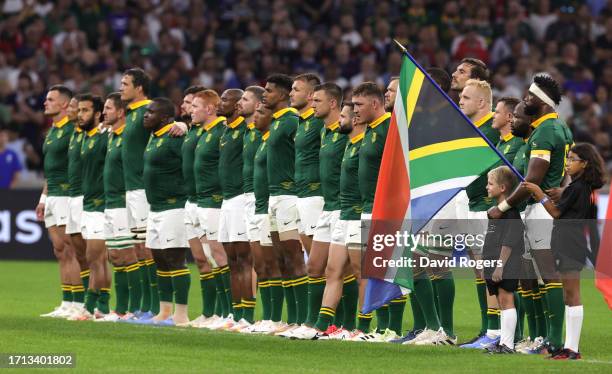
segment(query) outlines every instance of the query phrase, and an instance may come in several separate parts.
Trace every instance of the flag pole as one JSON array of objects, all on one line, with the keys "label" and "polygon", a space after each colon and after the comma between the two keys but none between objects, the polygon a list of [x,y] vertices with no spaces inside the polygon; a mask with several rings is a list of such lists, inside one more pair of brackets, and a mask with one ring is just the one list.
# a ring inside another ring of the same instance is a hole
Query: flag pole
[{"label": "flag pole", "polygon": [[525,181],[524,177],[519,173],[516,169],[504,156],[496,147],[482,132],[479,128],[474,125],[470,119],[466,116],[452,99],[439,86],[429,75],[423,67],[413,58],[405,47],[399,42],[395,39],[392,39],[401,50],[415,65],[441,94],[448,100],[451,104],[472,127],[485,141],[488,145],[513,172],[521,181]]}]

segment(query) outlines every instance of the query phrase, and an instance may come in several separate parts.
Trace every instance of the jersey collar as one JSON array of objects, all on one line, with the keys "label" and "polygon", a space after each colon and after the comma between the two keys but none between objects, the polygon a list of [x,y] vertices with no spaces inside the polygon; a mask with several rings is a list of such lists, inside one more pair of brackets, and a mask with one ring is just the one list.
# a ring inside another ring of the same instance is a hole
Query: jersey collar
[{"label": "jersey collar", "polygon": [[229,128],[233,129],[237,127],[244,121],[244,117],[240,116],[234,120],[234,121],[227,125]]},{"label": "jersey collar", "polygon": [[481,126],[493,117],[494,113],[493,112],[489,112],[489,113],[480,119],[474,122],[474,124],[476,127],[480,127]]},{"label": "jersey collar", "polygon": [[91,137],[99,132],[99,127],[94,127],[94,128],[88,131],[87,134],[88,137]]},{"label": "jersey collar", "polygon": [[540,117],[533,122],[531,123],[531,127],[535,129],[536,128],[543,122],[546,120],[550,119],[554,119],[558,118],[558,114],[555,112],[551,113],[549,113]]},{"label": "jersey collar", "polygon": [[360,141],[364,138],[365,135],[363,131],[362,133],[359,134],[350,139],[351,143],[354,144]]},{"label": "jersey collar", "polygon": [[176,122],[173,122],[166,125],[154,132],[154,136],[157,137],[159,137],[163,135],[169,131],[175,123]]},{"label": "jersey collar", "polygon": [[55,123],[53,123],[53,126],[57,128],[61,128],[66,125],[69,121],[68,116],[66,116],[62,118],[62,119]]},{"label": "jersey collar", "polygon": [[220,116],[218,117],[210,123],[208,125],[204,126],[204,130],[207,131],[211,130],[213,128],[218,124],[226,120],[226,117],[222,116]]},{"label": "jersey collar", "polygon": [[250,131],[251,130],[255,128],[255,124],[256,123],[252,122],[248,124],[247,123],[247,127]]},{"label": "jersey collar", "polygon": [[143,99],[145,100],[142,100],[129,104],[128,107],[129,110],[133,110],[149,104],[152,101],[148,99]]},{"label": "jersey collar", "polygon": [[509,133],[501,138],[504,140],[502,141],[507,142],[509,141],[515,136],[511,134],[513,133]]},{"label": "jersey collar", "polygon": [[290,112],[297,114],[299,113],[296,109],[291,107],[287,107],[280,110],[279,110],[273,114],[273,118],[276,119],[277,119],[284,115],[285,113]]},{"label": "jersey collar", "polygon": [[373,129],[375,128],[383,122],[391,117],[391,113],[386,112],[381,116],[376,119],[368,125],[369,127]]},{"label": "jersey collar", "polygon": [[314,114],[314,108],[310,107],[312,108],[310,108],[303,113],[299,116],[304,120],[305,120]]},{"label": "jersey collar", "polygon": [[125,123],[120,126],[120,127],[115,130],[113,130],[113,133],[117,135],[121,135],[124,130],[125,126]]},{"label": "jersey collar", "polygon": [[335,131],[340,127],[339,122],[340,121],[336,121],[330,125],[325,128],[330,131]]},{"label": "jersey collar", "polygon": [[270,131],[268,129],[264,135],[263,133],[262,139],[264,142],[268,139],[270,135]]}]

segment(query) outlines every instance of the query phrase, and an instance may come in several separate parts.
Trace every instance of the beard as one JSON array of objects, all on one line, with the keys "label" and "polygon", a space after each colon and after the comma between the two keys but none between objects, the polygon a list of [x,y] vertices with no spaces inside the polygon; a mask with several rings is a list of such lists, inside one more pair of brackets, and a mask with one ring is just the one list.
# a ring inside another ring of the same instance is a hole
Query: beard
[{"label": "beard", "polygon": [[352,132],[353,128],[351,125],[347,126],[343,126],[341,125],[338,131],[341,134],[350,134]]},{"label": "beard", "polygon": [[87,131],[91,130],[94,126],[95,123],[93,117],[92,118],[85,122],[79,125],[82,130]]},{"label": "beard", "polygon": [[533,116],[537,114],[538,112],[539,107],[536,105],[529,105],[525,104],[525,108],[524,110],[525,114],[529,116]]},{"label": "beard", "polygon": [[516,128],[511,128],[511,134],[517,137],[524,138],[527,136],[528,130],[529,125],[525,126],[520,126]]}]

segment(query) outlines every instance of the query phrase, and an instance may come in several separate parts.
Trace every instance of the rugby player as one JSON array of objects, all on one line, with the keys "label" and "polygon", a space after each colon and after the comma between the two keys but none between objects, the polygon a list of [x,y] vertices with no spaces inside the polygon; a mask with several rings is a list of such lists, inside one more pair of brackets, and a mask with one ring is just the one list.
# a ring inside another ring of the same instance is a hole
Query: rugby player
[{"label": "rugby player", "polygon": [[[86,242],[86,255],[91,274],[86,298],[85,309],[71,316],[70,320],[89,320],[103,318],[111,311],[109,307],[111,276],[107,261],[108,256],[105,244],[105,196],[103,174],[108,142],[108,134],[105,128],[100,124],[104,103],[101,97],[90,94],[83,94],[78,96],[78,116],[79,126],[85,134],[81,150],[83,205],[83,212],[81,218],[81,233]],[[94,316],[96,306],[97,310]]]},{"label": "rugby player", "polygon": [[119,92],[109,94],[103,108],[104,124],[110,132],[103,172],[105,200],[105,207],[104,211],[105,219],[105,230],[106,246],[109,252],[109,259],[113,265],[116,300],[116,306],[114,310],[102,319],[95,321],[106,321],[115,322],[121,319],[130,319],[140,308],[142,293],[142,288],[137,257],[133,243],[133,236],[129,230],[128,219],[125,197],[125,187],[122,158],[123,134],[125,127],[125,105]]},{"label": "rugby player", "polygon": [[[354,107],[356,121],[367,124],[359,153],[359,160],[358,179],[363,209],[361,216],[361,220],[366,232],[369,232],[370,223],[378,175],[391,115],[385,111],[383,93],[374,82],[365,82],[354,88],[352,100]],[[388,312],[384,313],[384,309],[378,315],[382,317],[376,332],[367,336],[355,336],[355,340],[369,340],[382,341],[388,325]],[[385,330],[379,329],[385,326]]]},{"label": "rugby player", "polygon": [[203,231],[199,223],[197,212],[197,199],[195,183],[194,166],[195,148],[202,132],[202,123],[193,122],[191,118],[192,101],[195,94],[206,89],[202,86],[191,86],[185,90],[182,104],[181,105],[181,118],[184,122],[191,123],[191,127],[185,137],[182,148],[182,163],[183,173],[188,199],[185,205],[185,228],[188,241],[191,252],[199,272],[202,301],[202,314],[190,322],[190,326],[197,327],[209,318],[213,316],[214,312],[216,297],[216,287],[212,267],[207,258],[205,253],[204,246],[208,247],[208,243],[203,243]]},{"label": "rugby player", "polygon": [[272,238],[278,250],[279,265],[283,276],[283,286],[284,294],[287,305],[287,318],[288,328],[297,328],[301,322],[305,321],[307,309],[307,279],[304,262],[304,258],[298,232],[299,222],[295,181],[295,146],[294,139],[298,128],[299,118],[296,109],[289,107],[289,95],[293,81],[289,76],[281,74],[274,74],[267,78],[263,100],[264,105],[273,112],[273,120],[270,126],[270,134],[267,142],[267,168],[270,198],[269,203],[270,223]]},{"label": "rugby player", "polygon": [[225,127],[225,117],[217,115],[220,103],[220,97],[215,91],[208,89],[195,94],[192,101],[191,114],[193,123],[201,123],[200,134],[195,150],[194,159],[194,170],[199,223],[210,249],[216,290],[216,302],[220,310],[215,310],[214,314],[204,322],[200,323],[200,327],[213,328],[223,328],[234,324],[231,305],[231,293],[230,270],[225,250],[219,240],[219,217],[223,198],[219,178],[219,143]]},{"label": "rugby player", "polygon": [[[245,90],[238,103],[239,114],[244,117],[247,127],[243,139],[243,164],[242,173],[245,204],[245,221],[253,259],[254,270],[257,278],[257,287],[260,292],[260,299],[262,307],[262,318],[251,326],[240,329],[239,332],[248,333],[258,331],[262,322],[266,325],[270,324],[271,318],[271,292],[273,287],[282,293],[282,288],[278,266],[269,237],[265,237],[263,241],[259,238],[259,220],[255,218],[256,202],[254,187],[254,167],[255,155],[262,141],[262,133],[257,129],[255,121],[260,117],[256,110],[260,106],[264,90],[261,86],[249,86]],[[263,207],[267,215],[267,203],[269,197],[266,192]],[[264,184],[267,192],[267,177]]]},{"label": "rugby player", "polygon": [[[301,327],[294,335],[300,332],[300,338],[309,339],[348,339],[361,332],[355,329],[355,316],[359,292],[357,279],[360,273],[361,263],[361,224],[360,220],[361,208],[361,196],[356,182],[359,156],[359,149],[363,138],[364,124],[356,123],[352,103],[345,103],[339,115],[339,133],[347,134],[349,139],[343,151],[340,168],[338,200],[340,208],[340,213],[333,229],[325,273],[327,279],[320,309],[316,322],[310,330],[305,331]],[[344,314],[341,327],[333,331],[328,331],[335,318],[337,306],[344,301]],[[353,265],[352,269],[355,273],[343,278],[347,265]]]},{"label": "rugby player", "polygon": [[[70,138],[68,153],[68,177],[70,185],[68,204],[68,221],[66,225],[66,232],[70,237],[70,241],[73,248],[80,267],[80,274],[82,285],[73,286],[73,303],[79,310],[84,304],[85,290],[88,288],[90,271],[86,259],[86,244],[81,234],[81,218],[83,207],[83,196],[81,188],[82,174],[82,168],[80,156],[82,141],[85,135],[77,124]],[[70,101],[67,113],[69,120],[76,124],[77,120],[78,102],[75,96]]]},{"label": "rugby player", "polygon": [[347,141],[347,135],[340,133],[340,112],[342,100],[342,89],[334,83],[325,83],[314,87],[313,101],[314,116],[324,122],[324,129],[320,131],[319,175],[324,202],[323,211],[318,219],[308,259],[307,270],[309,279],[308,288],[308,311],[307,318],[302,327],[282,334],[281,336],[302,338],[300,331],[304,329],[311,331],[317,320],[325,287],[325,271],[329,253],[332,231],[340,215],[339,193],[340,189],[340,168],[343,154]]},{"label": "rugby player", "polygon": [[[520,286],[523,291],[519,293],[521,298],[521,304],[525,311],[525,316],[527,321],[529,334],[527,338],[515,345],[515,351],[522,353],[528,353],[533,349],[539,346],[546,335],[546,318],[543,311],[542,298],[539,286],[539,279],[534,267],[534,261],[529,250],[527,240],[526,247],[522,262],[522,272],[520,282]],[[527,147],[527,142],[533,130],[531,126],[532,118],[526,115],[524,110],[525,106],[525,102],[521,101],[516,105],[513,113],[512,134],[523,141],[514,158],[513,165],[518,172],[522,175],[526,175],[528,160],[525,155]],[[520,204],[521,215],[524,220],[524,210],[526,206],[526,202]]]},{"label": "rugby player", "polygon": [[[143,126],[151,135],[144,154],[143,180],[147,199],[150,209],[147,220],[146,247],[151,249],[156,263],[159,286],[160,312],[149,321],[153,324],[165,325],[188,326],[189,320],[187,305],[191,276],[186,264],[187,240],[185,227],[184,210],[187,196],[182,169],[182,152],[183,138],[170,136],[170,130],[175,124],[175,106],[168,98],[155,98],[147,107],[143,120]],[[172,309],[174,300],[174,314]]]},{"label": "rugby player", "polygon": [[[36,211],[37,219],[44,222],[53,246],[54,253],[59,263],[62,294],[62,303],[50,313],[40,315],[43,317],[66,317],[73,312],[72,304],[73,298],[72,292],[75,286],[80,291],[79,266],[70,239],[66,232],[66,226],[68,222],[68,203],[70,192],[68,172],[68,154],[69,142],[75,127],[67,115],[69,104],[73,94],[71,90],[64,86],[58,85],[52,87],[48,90],[44,106],[44,114],[52,118],[53,123],[44,141],[43,146],[45,184]],[[82,298],[77,294],[77,303],[82,303]]]},{"label": "rugby player", "polygon": [[[246,333],[271,334],[286,329],[287,324],[281,321],[283,307],[284,293],[282,282],[282,278],[277,251],[273,246],[270,230],[270,220],[268,212],[269,196],[267,153],[267,143],[270,133],[269,127],[272,121],[272,110],[261,103],[256,106],[254,117],[255,128],[261,135],[261,140],[253,158],[253,186],[255,201],[254,215],[251,219],[249,227],[251,241],[260,246],[263,265],[258,265],[257,255],[255,253],[256,263],[256,270],[261,271],[260,266],[265,268],[265,277],[259,281],[263,282],[266,278],[267,285],[263,287],[260,282],[260,291],[262,300],[263,312],[262,320],[240,331]],[[267,298],[269,305],[267,312],[265,308]],[[261,273],[257,272],[258,278]]]},{"label": "rugby player", "polygon": [[[460,100],[459,105],[463,112],[483,134],[494,144],[499,143],[499,131],[493,128],[492,93],[490,84],[483,80],[471,79],[466,81]],[[473,235],[485,235],[487,224],[487,218],[486,211],[493,203],[492,199],[487,196],[486,187],[487,179],[486,173],[480,176],[465,189],[468,199],[468,211],[459,213],[458,218],[467,217],[467,232]],[[481,302],[481,312],[482,314],[483,300],[487,307],[486,314],[486,325],[481,325],[481,330],[478,335],[478,339],[462,345],[465,348],[483,348],[490,344],[494,345],[499,341],[500,333],[500,310],[497,301],[486,289],[486,284],[482,276],[482,271],[475,269],[477,287],[484,288],[484,292],[479,290],[479,302]],[[475,259],[481,259],[482,248],[475,246],[469,249],[470,256]],[[462,210],[462,206],[457,207]],[[484,300],[480,299],[484,296]]]},{"label": "rugby player", "polygon": [[[526,181],[539,185],[542,190],[546,191],[560,186],[565,176],[565,165],[567,153],[573,142],[571,133],[567,126],[559,117],[555,110],[561,99],[561,91],[557,82],[547,74],[535,75],[524,100],[526,114],[535,118],[531,125],[534,129],[528,141],[525,156],[529,160],[525,177]],[[555,355],[562,351],[562,338],[564,311],[563,290],[559,275],[556,270],[554,257],[550,248],[550,242],[552,230],[552,217],[539,202],[529,199],[525,212],[525,232],[529,247],[545,284],[544,305],[550,328],[545,339],[533,352]],[[499,218],[503,212],[529,198],[529,193],[524,187],[518,186],[506,200],[489,209],[489,216],[494,219]]]},{"label": "rugby player", "polygon": [[142,69],[134,68],[126,71],[122,77],[120,89],[121,99],[127,103],[126,124],[123,135],[122,159],[126,193],[126,204],[128,212],[128,226],[135,236],[135,248],[138,258],[139,270],[142,283],[142,303],[135,318],[150,319],[159,312],[159,296],[157,288],[156,271],[151,251],[144,247],[147,217],[149,209],[142,179],[143,160],[144,150],[150,135],[143,125],[143,119],[146,108],[150,101],[147,97],[150,86],[150,78]]},{"label": "rugby player", "polygon": [[324,204],[319,176],[319,151],[321,139],[320,135],[324,123],[314,115],[313,100],[314,87],[321,83],[319,78],[315,74],[307,73],[299,75],[294,78],[291,91],[289,95],[291,106],[299,111],[299,122],[295,137],[295,185],[298,198],[297,207],[300,220],[298,227],[302,243],[309,255],[315,228]]},{"label": "rugby player", "polygon": [[219,178],[222,191],[223,199],[219,221],[219,241],[222,242],[228,256],[231,277],[233,318],[237,325],[232,328],[242,329],[254,322],[254,316],[255,300],[252,283],[253,263],[248,240],[245,219],[246,212],[245,208],[246,202],[243,190],[243,138],[248,126],[244,117],[240,115],[237,104],[244,92],[239,89],[228,89],[222,93],[219,114],[227,118],[225,129],[220,140],[219,161]]}]

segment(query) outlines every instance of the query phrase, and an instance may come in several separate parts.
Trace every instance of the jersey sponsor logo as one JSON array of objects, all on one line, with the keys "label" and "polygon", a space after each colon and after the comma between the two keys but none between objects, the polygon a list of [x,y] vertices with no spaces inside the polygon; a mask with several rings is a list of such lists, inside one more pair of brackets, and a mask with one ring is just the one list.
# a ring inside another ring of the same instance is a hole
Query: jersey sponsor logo
[{"label": "jersey sponsor logo", "polygon": [[88,149],[92,149],[95,144],[95,140],[93,139],[91,139],[88,144]]},{"label": "jersey sponsor logo", "polygon": [[210,142],[210,141],[212,138],[212,134],[209,133],[206,138],[205,141],[206,143]]},{"label": "jersey sponsor logo", "polygon": [[504,154],[507,154],[510,149],[510,145],[507,145],[504,150]]},{"label": "jersey sponsor logo", "polygon": [[316,225],[312,226],[314,225],[310,225],[311,230],[312,229],[315,229],[317,226]]},{"label": "jersey sponsor logo", "polygon": [[166,239],[166,242],[170,242],[174,240],[174,238],[170,238],[172,239]]},{"label": "jersey sponsor logo", "polygon": [[332,139],[332,142],[336,142],[337,141],[339,137],[339,133],[334,133],[334,135]]},{"label": "jersey sponsor logo", "polygon": [[243,233],[238,232],[237,235],[240,236],[244,235],[246,232],[241,232]]},{"label": "jersey sponsor logo", "polygon": [[58,139],[60,139],[62,137],[63,133],[63,129],[60,129],[57,134],[56,137]]},{"label": "jersey sponsor logo", "polygon": [[349,237],[353,237],[357,235],[358,234],[349,234]]},{"label": "jersey sponsor logo", "polygon": [[235,139],[237,139],[239,137],[240,133],[240,131],[238,130],[234,130],[232,134],[232,138]]},{"label": "jersey sponsor logo", "polygon": [[137,113],[135,112],[133,112],[131,117],[131,121],[133,122],[136,121]]},{"label": "jersey sponsor logo", "polygon": [[203,132],[203,128],[199,128],[201,129],[198,129],[197,134],[198,137],[201,136],[202,132]]},{"label": "jersey sponsor logo", "polygon": [[177,201],[177,199],[175,198],[168,198],[167,201],[168,204],[175,204]]},{"label": "jersey sponsor logo", "polygon": [[253,132],[251,132],[250,137],[250,141],[253,142],[255,141],[255,133]]}]

